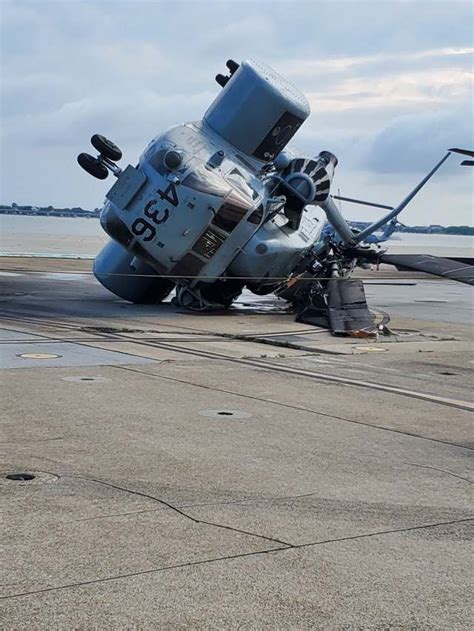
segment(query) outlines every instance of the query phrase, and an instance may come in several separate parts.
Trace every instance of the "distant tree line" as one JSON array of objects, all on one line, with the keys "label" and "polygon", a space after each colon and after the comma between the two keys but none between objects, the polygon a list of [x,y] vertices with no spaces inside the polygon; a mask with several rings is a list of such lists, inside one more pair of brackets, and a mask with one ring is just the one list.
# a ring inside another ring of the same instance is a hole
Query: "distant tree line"
[{"label": "distant tree line", "polygon": [[[52,206],[42,207],[27,205],[19,205],[13,202],[11,205],[0,205],[0,214],[30,215],[64,217],[100,217],[100,209],[86,210],[79,207],[57,209]],[[433,234],[468,235],[474,236],[474,227],[465,225],[457,226],[443,226],[438,224],[426,226],[409,226],[401,224],[396,227],[396,232],[412,233]],[[362,222],[354,221],[350,224],[355,228],[362,230],[371,224],[368,222]]]},{"label": "distant tree line", "polygon": [[465,225],[461,225],[463,226],[449,226],[443,229],[443,234],[447,234],[468,235],[474,235],[474,227]]},{"label": "distant tree line", "polygon": [[404,226],[406,225],[397,227],[396,232],[411,233],[447,234],[456,235],[474,235],[474,227],[465,225],[457,226],[418,226]]},{"label": "distant tree line", "polygon": [[14,202],[10,205],[0,205],[0,214],[19,215],[42,216],[65,217],[100,217],[100,209],[98,208],[91,211],[80,208],[82,207],[62,208],[55,208],[51,205],[46,207],[27,205],[19,205]]}]

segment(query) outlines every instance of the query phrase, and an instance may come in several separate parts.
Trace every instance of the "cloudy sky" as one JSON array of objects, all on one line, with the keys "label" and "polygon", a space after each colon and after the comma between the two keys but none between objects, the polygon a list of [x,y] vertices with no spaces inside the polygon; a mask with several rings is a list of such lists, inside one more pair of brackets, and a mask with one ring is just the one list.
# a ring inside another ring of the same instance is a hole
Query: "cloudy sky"
[{"label": "cloudy sky", "polygon": [[[97,132],[110,137],[123,149],[126,161],[133,163],[150,138],[178,122],[198,119],[220,89],[213,79],[228,58],[264,60],[286,76],[308,96],[313,112],[296,137],[299,148],[316,153],[323,149],[331,150],[340,158],[333,187],[343,194],[395,205],[451,146],[473,146],[473,3],[455,1],[336,1],[272,0],[166,1],[150,0],[54,1],[0,0],[2,19],[1,103],[2,115],[1,201],[92,208],[100,205],[108,185],[88,176],[76,165],[76,154],[88,150],[90,134]],[[459,167],[459,159],[452,157],[401,218],[407,223],[473,224],[473,169]],[[346,204],[342,209],[349,218],[372,219],[380,212]]]}]

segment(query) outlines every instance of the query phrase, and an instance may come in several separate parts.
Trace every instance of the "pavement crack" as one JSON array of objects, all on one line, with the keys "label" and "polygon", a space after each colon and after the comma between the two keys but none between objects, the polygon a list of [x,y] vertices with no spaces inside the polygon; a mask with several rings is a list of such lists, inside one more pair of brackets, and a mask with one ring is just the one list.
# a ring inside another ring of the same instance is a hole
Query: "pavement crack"
[{"label": "pavement crack", "polygon": [[66,589],[81,587],[141,576],[173,570],[205,565],[219,562],[252,557],[268,554],[317,546],[321,546],[341,542],[352,541],[360,539],[395,534],[463,523],[473,521],[471,518],[422,525],[390,530],[373,532],[364,534],[331,539],[323,540],[291,546],[278,547],[233,555],[223,556],[155,568],[94,579],[34,590],[4,596],[0,596],[0,600],[7,600],[25,596],[29,596],[58,591]]},{"label": "pavement crack", "polygon": [[167,571],[202,565],[217,562],[254,556],[291,549],[291,547],[286,546],[282,547],[274,548],[233,555],[223,556],[166,566],[128,573],[72,583],[25,592],[22,592],[5,596],[0,596],[0,600],[7,600],[23,596],[37,595],[38,594],[58,591],[71,588],[80,587],[129,578]]},{"label": "pavement crack", "polygon": [[342,542],[374,537],[383,535],[387,535],[414,531],[432,528],[436,527],[445,526],[474,521],[474,517],[466,518],[458,520],[453,520],[445,522],[441,522],[395,529],[382,531],[377,531],[369,533],[365,533],[339,538],[330,539],[300,544],[296,544],[292,547],[296,549],[324,545],[332,543]]},{"label": "pavement crack", "polygon": [[472,484],[474,483],[474,481],[446,470],[436,467],[428,465],[424,465],[416,463],[407,462],[403,463],[412,466],[422,468],[430,469],[444,473],[448,475]]},{"label": "pavement crack", "polygon": [[6,445],[15,445],[32,444],[62,440],[66,438],[65,436],[58,436],[56,437],[40,439],[27,440],[9,441],[4,441],[3,444]]},{"label": "pavement crack", "polygon": [[319,416],[363,426],[369,428],[389,432],[451,446],[472,451],[473,449],[468,446],[407,431],[361,421],[319,411],[302,406],[289,404],[275,400],[237,392],[223,388],[219,388],[176,378],[148,372],[126,366],[114,365],[109,368],[128,371],[154,378],[171,381],[211,391],[220,392],[247,399],[271,404],[291,409],[311,413]]},{"label": "pavement crack", "polygon": [[[218,506],[237,505],[244,506],[249,504],[270,503],[276,501],[299,499],[318,495],[318,492],[309,492],[309,493],[293,495],[272,497],[244,497],[237,500],[191,503],[184,503],[174,507],[179,509],[188,508],[197,508],[211,506]],[[72,523],[125,516],[131,516],[163,510],[168,507],[161,508],[127,512],[122,512],[99,515],[92,517],[79,518],[63,523]],[[291,546],[293,544],[286,544]]]},{"label": "pavement crack", "polygon": [[69,475],[64,477],[75,478],[90,481],[134,495],[155,501],[194,523],[206,525],[227,530],[241,534],[258,538],[285,546],[289,548],[293,547],[292,544],[278,539],[226,525],[200,519],[193,517],[176,506],[164,500],[149,494],[119,486],[109,482],[90,477]]},{"label": "pavement crack", "polygon": [[[427,401],[431,403],[470,411],[474,410],[474,405],[470,402],[448,399],[427,393],[417,392],[389,384],[363,381],[314,371],[302,370],[269,362],[262,362],[235,357],[209,351],[193,349],[185,346],[177,347],[169,344],[157,342],[153,343],[143,343],[134,339],[134,344],[157,348],[211,360],[222,361],[249,366],[259,369],[308,378],[325,383],[370,389],[380,392],[386,392],[400,396]],[[122,335],[118,337],[130,339]]]}]

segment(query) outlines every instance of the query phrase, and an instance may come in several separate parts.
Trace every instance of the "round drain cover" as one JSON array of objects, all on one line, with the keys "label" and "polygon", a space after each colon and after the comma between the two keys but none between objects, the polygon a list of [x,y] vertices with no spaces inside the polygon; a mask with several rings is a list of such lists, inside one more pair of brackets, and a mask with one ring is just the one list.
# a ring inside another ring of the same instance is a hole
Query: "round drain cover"
[{"label": "round drain cover", "polygon": [[224,419],[242,419],[251,418],[251,414],[247,412],[237,410],[225,409],[221,409],[217,410],[207,410],[199,412],[200,415],[210,418]]},{"label": "round drain cover", "polygon": [[5,477],[7,480],[19,482],[24,482],[34,480],[36,476],[32,474],[28,473],[13,473],[11,474],[7,474]]},{"label": "round drain cover", "polygon": [[62,357],[63,356],[59,354],[47,353],[23,353],[16,355],[19,357],[27,359],[53,359]]},{"label": "round drain cover", "polygon": [[5,471],[0,473],[0,485],[13,486],[17,483],[21,485],[25,483],[32,485],[36,485],[42,483],[49,483],[58,480],[58,476],[54,474],[37,471]]},{"label": "round drain cover", "polygon": [[71,376],[67,377],[63,377],[62,380],[68,382],[79,383],[86,382],[102,383],[109,382],[110,379],[98,376]]},{"label": "round drain cover", "polygon": [[387,348],[384,348],[372,346],[359,345],[361,346],[356,346],[352,347],[355,352],[358,353],[383,352],[384,352],[388,350]]}]

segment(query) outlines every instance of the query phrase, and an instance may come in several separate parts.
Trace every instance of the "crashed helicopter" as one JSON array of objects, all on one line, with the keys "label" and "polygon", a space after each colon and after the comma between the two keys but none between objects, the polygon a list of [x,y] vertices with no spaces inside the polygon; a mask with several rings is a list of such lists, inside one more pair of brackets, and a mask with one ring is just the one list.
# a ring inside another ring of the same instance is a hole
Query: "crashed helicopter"
[{"label": "crashed helicopter", "polygon": [[123,299],[137,303],[160,303],[174,291],[177,305],[192,310],[227,309],[245,288],[258,295],[273,293],[293,304],[298,321],[329,327],[335,334],[356,335],[373,330],[374,322],[366,302],[362,281],[350,277],[355,268],[383,262],[474,284],[473,268],[455,261],[429,256],[390,255],[369,245],[375,231],[390,224],[448,158],[449,151],[396,208],[348,198],[352,201],[388,209],[388,213],[359,233],[352,229],[337,207],[330,191],[337,159],[330,151],[322,151],[315,157],[293,152],[288,144],[311,113],[306,97],[269,66],[255,61],[227,61],[228,75],[217,74],[216,81],[223,88],[199,121],[177,125],[150,141],[136,166],[117,167],[123,153],[114,143],[97,133],[90,139],[99,156],[80,153],[78,163],[92,176],[104,180],[111,171],[118,179],[107,193],[100,224],[111,239],[94,260],[94,274],[104,287]]}]

